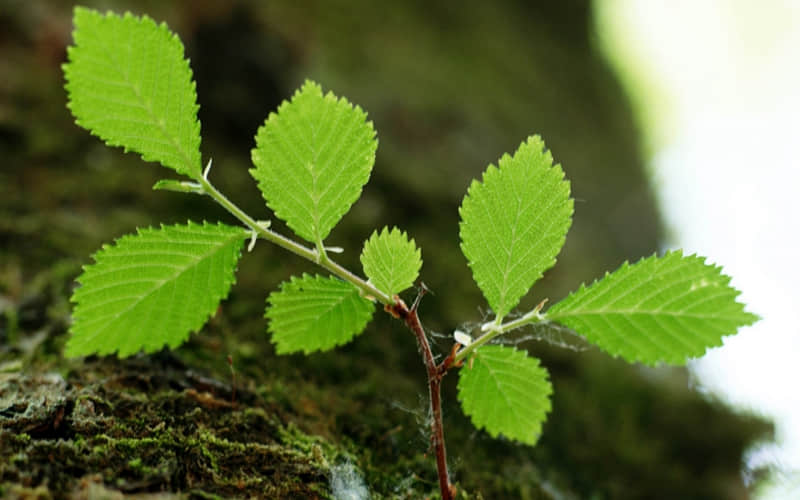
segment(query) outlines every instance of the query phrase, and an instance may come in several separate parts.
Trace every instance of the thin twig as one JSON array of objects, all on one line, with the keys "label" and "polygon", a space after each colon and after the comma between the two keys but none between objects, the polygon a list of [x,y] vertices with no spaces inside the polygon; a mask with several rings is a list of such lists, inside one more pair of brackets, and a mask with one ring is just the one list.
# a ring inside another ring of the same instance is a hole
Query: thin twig
[{"label": "thin twig", "polygon": [[431,426],[431,443],[436,455],[437,469],[441,495],[443,500],[454,500],[456,493],[456,487],[450,483],[448,470],[442,417],[441,396],[441,382],[448,369],[436,364],[427,336],[417,314],[417,306],[426,289],[422,288],[410,309],[397,297],[394,305],[386,307],[387,312],[398,318],[402,319],[408,328],[413,332],[422,351],[424,363],[427,371],[429,391],[429,397],[432,421]]}]

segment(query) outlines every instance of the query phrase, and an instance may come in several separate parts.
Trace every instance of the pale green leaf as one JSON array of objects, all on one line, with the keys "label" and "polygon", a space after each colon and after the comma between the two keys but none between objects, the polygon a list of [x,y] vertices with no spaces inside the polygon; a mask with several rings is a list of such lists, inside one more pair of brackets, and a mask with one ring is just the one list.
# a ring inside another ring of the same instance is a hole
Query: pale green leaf
[{"label": "pale green leaf", "polygon": [[244,240],[249,235],[245,229],[223,225],[197,224],[191,222],[186,225],[163,226],[159,229],[140,229],[137,234],[124,236],[111,245],[106,245],[94,255],[95,263],[86,267],[78,279],[80,286],[71,297],[74,304],[72,333],[65,350],[67,357],[118,352],[122,358],[142,350],[152,352],[166,346],[173,348],[185,341],[191,332],[199,330],[226,296],[235,280],[234,274]]},{"label": "pale green leaf", "polygon": [[299,352],[309,353],[318,350],[323,351],[348,342],[363,331],[373,314],[374,306],[370,301],[360,296],[358,289],[351,284],[332,277],[312,276],[305,274],[301,277],[292,277],[290,281],[282,283],[280,289],[270,294],[265,316],[269,319],[269,330],[272,335],[272,341],[276,346],[276,352],[280,354]]},{"label": "pale green leaf", "polygon": [[321,243],[360,195],[362,188],[368,180],[375,158],[377,143],[372,123],[367,121],[365,112],[358,106],[353,106],[344,98],[338,99],[331,93],[323,95],[321,87],[308,80],[289,102],[284,102],[275,113],[271,113],[256,135],[256,147],[252,151],[252,160],[255,166],[250,172],[256,180],[269,207],[299,236],[315,244]]},{"label": "pale green leaf", "polygon": [[67,51],[68,62],[63,66],[69,100],[68,105],[78,124],[111,145],[137,152],[147,161],[155,161],[195,179],[201,175],[200,132],[197,110],[195,86],[182,43],[164,24],[158,25],[147,16],[136,17],[127,12],[123,17],[110,13],[103,15],[93,10],[77,7],[74,12],[74,43]]},{"label": "pale green leaf", "polygon": [[501,318],[513,309],[545,271],[554,265],[557,255],[564,243],[573,211],[573,201],[570,197],[570,187],[560,166],[552,164],[552,157],[539,137],[534,135],[521,145],[513,157],[506,154],[499,161],[499,168],[492,165],[484,172],[482,182],[473,181],[459,209],[461,219],[460,226],[461,248],[469,263],[475,280],[496,315]]},{"label": "pale green leaf", "polygon": [[552,388],[546,369],[540,366],[539,360],[513,348],[496,345],[487,345],[479,348],[468,362],[459,370],[458,396],[465,414],[469,416],[476,427],[486,430],[494,438],[499,434],[526,444],[534,445],[540,436],[542,426],[551,407],[550,398]]},{"label": "pale green leaf", "polygon": [[360,258],[365,274],[378,289],[386,293],[391,297],[410,287],[416,279],[422,264],[421,254],[413,239],[409,240],[405,233],[396,228],[389,229],[385,227],[380,233],[374,231],[370,238],[366,241]]},{"label": "pale green leaf", "polygon": [[697,256],[684,257],[680,252],[669,252],[662,257],[652,256],[630,265],[626,262],[619,269],[588,287],[583,286],[549,309],[546,314],[547,318],[567,326],[611,354],[632,362],[683,364],[690,358],[700,356],[710,347],[721,345],[723,336],[734,334],[740,326],[752,324],[759,317],[744,311],[743,305],[735,300],[740,293],[729,285],[730,278],[722,273],[719,267],[707,264],[704,258]]}]

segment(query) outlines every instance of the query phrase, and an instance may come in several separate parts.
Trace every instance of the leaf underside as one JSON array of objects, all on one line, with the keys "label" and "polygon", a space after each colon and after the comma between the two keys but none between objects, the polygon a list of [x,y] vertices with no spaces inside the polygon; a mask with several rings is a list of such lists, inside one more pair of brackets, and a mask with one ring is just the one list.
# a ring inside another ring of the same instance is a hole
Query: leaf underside
[{"label": "leaf underside", "polygon": [[226,296],[235,280],[234,274],[244,240],[249,235],[243,229],[224,225],[198,224],[190,222],[186,225],[163,226],[159,229],[140,229],[137,234],[123,236],[112,245],[106,245],[94,255],[95,264],[86,266],[78,279],[80,286],[70,299],[75,303],[71,333],[65,352],[70,357],[94,354],[110,354],[116,351],[122,358],[140,351],[153,352],[165,346],[173,348],[185,341],[191,332],[199,330]]},{"label": "leaf underside", "polygon": [[539,365],[539,360],[513,348],[497,345],[486,345],[477,350],[472,360],[459,370],[458,397],[461,402],[464,413],[469,416],[476,427],[485,429],[493,438],[500,434],[528,445],[535,445],[540,435],[543,422],[551,408],[550,397],[552,390],[547,371]]},{"label": "leaf underside", "polygon": [[755,315],[744,311],[744,305],[736,301],[739,292],[729,285],[730,278],[721,273],[721,268],[705,263],[705,259],[695,255],[684,257],[680,251],[667,252],[663,257],[651,256],[631,265],[626,262],[618,269],[587,287],[583,286],[547,311],[546,317],[571,328],[614,356],[619,356],[630,362],[684,364],[689,358],[700,356],[710,347],[721,345],[723,336],[734,334],[740,326],[752,324],[759,318]]},{"label": "leaf underside", "polygon": [[121,17],[112,13],[104,14],[78,6],[74,12],[74,44],[67,49],[68,62],[63,67],[68,95],[68,106],[80,125],[112,146],[121,146],[127,151],[137,152],[147,161],[154,161],[195,179],[201,175],[200,126],[197,116],[196,92],[189,63],[184,57],[184,49],[180,39],[163,24],[158,25],[147,16],[136,17],[129,13]]},{"label": "leaf underside", "polygon": [[269,322],[269,329],[278,354],[301,352],[307,353],[328,350],[348,342],[363,331],[373,314],[374,306],[370,301],[360,296],[358,289],[351,284],[332,277],[313,276],[305,274],[301,277],[294,277],[282,284],[279,290],[270,294],[265,315]]},{"label": "leaf underside", "polygon": [[560,166],[552,164],[552,157],[539,137],[534,135],[521,145],[513,157],[506,154],[499,161],[499,167],[490,164],[481,181],[473,180],[459,210],[461,218],[460,226],[461,248],[469,263],[475,280],[496,315],[501,318],[510,312],[546,270],[553,266],[571,224],[573,201],[570,197],[570,186]]},{"label": "leaf underside", "polygon": [[323,95],[321,87],[308,80],[289,102],[284,102],[275,113],[271,113],[256,135],[256,147],[252,151],[252,160],[255,166],[250,172],[256,181],[269,207],[299,236],[314,244],[320,244],[360,195],[362,188],[368,180],[375,158],[377,143],[372,123],[367,121],[365,112],[358,106],[353,106],[344,98],[338,99],[331,93]]},{"label": "leaf underside", "polygon": [[379,234],[376,230],[365,243],[360,259],[365,273],[371,282],[380,290],[386,293],[391,297],[412,286],[417,277],[422,264],[421,254],[413,239],[409,240],[405,233],[396,228],[389,229],[385,227]]}]

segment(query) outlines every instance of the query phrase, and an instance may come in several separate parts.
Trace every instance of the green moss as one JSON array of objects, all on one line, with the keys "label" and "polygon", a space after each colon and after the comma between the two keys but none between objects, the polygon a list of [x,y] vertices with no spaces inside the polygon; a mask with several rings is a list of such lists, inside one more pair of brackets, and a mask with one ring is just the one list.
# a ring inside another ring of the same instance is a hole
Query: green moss
[{"label": "green moss", "polygon": [[30,443],[31,439],[30,435],[26,433],[22,433],[11,436],[11,439],[14,439],[17,443],[22,444],[26,444]]},{"label": "green moss", "polygon": [[[58,456],[60,466],[40,470],[53,491],[71,491],[79,486],[80,472],[99,471],[103,483],[126,490],[137,489],[137,485],[173,489],[186,489],[216,495],[260,495],[284,497],[305,496],[327,491],[327,455],[334,457],[341,453],[333,444],[306,435],[296,428],[286,429],[274,409],[263,407],[251,393],[239,393],[249,401],[245,408],[209,393],[189,388],[189,381],[178,374],[166,372],[157,365],[149,366],[147,372],[159,381],[148,393],[131,393],[142,380],[138,375],[141,364],[132,366],[111,362],[94,364],[92,369],[70,378],[71,387],[62,396],[73,411],[63,416],[63,423],[45,435],[17,434],[14,439],[0,439],[0,454],[16,458],[0,465],[0,477],[5,481],[20,481],[48,456]],[[124,381],[87,383],[84,377],[93,378],[112,371]],[[0,389],[1,395],[9,385],[25,386],[35,382],[20,374]],[[2,420],[3,429],[30,424],[28,420],[11,418]],[[93,401],[110,401],[111,404],[95,405],[90,412],[84,407],[79,414],[74,410]],[[180,392],[170,389],[171,385],[188,387]],[[76,386],[81,386],[79,398]]]}]

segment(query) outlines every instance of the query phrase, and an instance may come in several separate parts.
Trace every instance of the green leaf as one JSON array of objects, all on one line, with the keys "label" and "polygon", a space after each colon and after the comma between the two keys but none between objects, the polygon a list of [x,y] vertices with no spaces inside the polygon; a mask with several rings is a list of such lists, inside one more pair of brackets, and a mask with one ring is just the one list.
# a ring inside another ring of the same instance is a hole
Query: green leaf
[{"label": "green leaf", "polygon": [[386,293],[391,297],[410,287],[416,279],[422,264],[421,254],[413,239],[409,240],[405,233],[396,228],[389,229],[385,226],[381,232],[374,231],[370,238],[366,241],[360,258],[365,274],[378,289]]},{"label": "green leaf", "polygon": [[256,180],[269,207],[299,236],[314,244],[320,244],[360,195],[362,188],[368,180],[375,158],[377,142],[372,124],[366,120],[366,113],[358,106],[353,107],[345,98],[337,99],[331,92],[324,96],[319,85],[308,80],[289,102],[284,102],[275,113],[271,113],[256,135],[256,148],[252,150],[252,160],[255,166],[250,172]]},{"label": "green leaf", "polygon": [[513,348],[496,345],[486,345],[478,349],[468,363],[459,370],[458,397],[461,402],[464,413],[468,415],[477,428],[484,428],[493,438],[500,434],[526,444],[535,445],[540,435],[543,422],[551,408],[550,397],[552,390],[547,371],[539,365],[539,360]]},{"label": "green leaf", "polygon": [[513,157],[506,154],[499,161],[499,168],[491,164],[483,175],[482,182],[473,181],[459,210],[461,216],[460,231],[462,251],[467,258],[475,280],[498,318],[502,318],[514,308],[531,287],[555,262],[571,223],[574,202],[570,197],[570,187],[559,165],[552,166],[552,157],[539,137],[534,135],[521,145]]},{"label": "green leaf", "polygon": [[704,258],[697,256],[684,257],[680,251],[666,253],[663,257],[651,256],[631,265],[626,262],[619,269],[588,287],[584,286],[547,310],[546,317],[571,328],[611,354],[632,362],[683,364],[690,358],[702,355],[709,347],[721,345],[723,336],[734,334],[738,327],[754,323],[759,317],[744,311],[743,305],[735,300],[740,293],[729,285],[730,278],[721,273],[721,268],[706,263]]},{"label": "green leaf", "polygon": [[95,263],[86,267],[78,280],[81,286],[73,293],[72,300],[76,304],[73,314],[72,335],[66,346],[66,355],[70,357],[94,354],[109,354],[117,351],[122,358],[141,350],[152,352],[167,346],[174,348],[186,340],[190,332],[198,330],[217,309],[219,302],[226,297],[234,280],[234,274],[244,239],[249,235],[245,229],[223,225],[197,224],[190,222],[186,225],[163,226],[159,229],[141,229],[134,235],[123,236],[112,245],[106,245],[94,255]]},{"label": "green leaf", "polygon": [[301,277],[292,277],[290,281],[282,283],[280,290],[270,294],[265,316],[269,319],[269,329],[278,354],[284,354],[302,351],[307,354],[318,350],[323,351],[348,342],[355,336],[362,332],[371,318],[374,310],[374,305],[368,300],[360,296],[358,289],[351,284],[332,277],[312,276],[305,274]]},{"label": "green leaf", "polygon": [[182,43],[164,24],[158,25],[147,16],[137,17],[127,13],[122,17],[110,13],[103,15],[93,10],[77,7],[74,12],[74,45],[67,50],[68,63],[63,66],[69,99],[68,105],[78,124],[111,145],[137,152],[147,161],[155,161],[195,179],[201,175],[200,132],[197,110],[195,86]]}]

